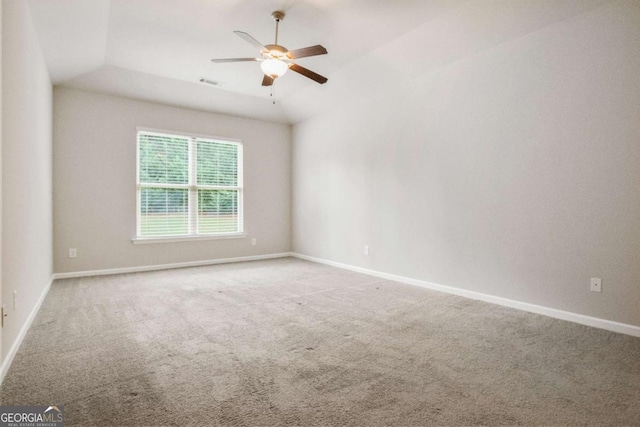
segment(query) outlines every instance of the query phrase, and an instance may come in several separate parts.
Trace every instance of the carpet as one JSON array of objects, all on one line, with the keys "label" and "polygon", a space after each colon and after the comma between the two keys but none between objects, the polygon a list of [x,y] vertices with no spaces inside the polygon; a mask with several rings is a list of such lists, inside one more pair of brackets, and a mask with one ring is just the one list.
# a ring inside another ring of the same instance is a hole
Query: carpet
[{"label": "carpet", "polygon": [[173,425],[285,426],[366,425],[640,425],[640,339],[292,258],[119,275],[56,280],[25,339],[0,390],[2,405],[64,405],[66,426],[150,426]]}]

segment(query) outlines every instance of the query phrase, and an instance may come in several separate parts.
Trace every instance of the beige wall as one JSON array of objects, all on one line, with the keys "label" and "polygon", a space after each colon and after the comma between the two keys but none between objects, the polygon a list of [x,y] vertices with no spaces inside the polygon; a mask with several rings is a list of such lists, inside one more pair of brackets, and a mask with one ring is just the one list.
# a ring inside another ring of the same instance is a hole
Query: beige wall
[{"label": "beige wall", "polygon": [[[640,130],[640,7],[638,1],[616,1],[609,4],[405,80],[388,79],[375,90],[293,127],[293,251],[346,264],[640,326]],[[589,277],[603,278],[603,293],[589,292]],[[391,44],[380,48],[385,52],[402,51],[403,46]],[[363,255],[363,245],[371,245],[371,255]]]},{"label": "beige wall", "polygon": [[[56,88],[54,94],[54,268],[57,273],[156,265],[286,252],[290,251],[290,126],[178,108],[70,89]],[[136,234],[136,126],[242,139],[244,149],[244,215],[247,238],[135,245],[130,241]],[[68,258],[68,248],[77,248],[78,258]],[[251,238],[257,238],[257,246],[251,246]]]},{"label": "beige wall", "polygon": [[[51,84],[27,5],[25,1],[3,1],[2,104],[2,285],[3,302],[8,312],[3,333],[3,357],[7,354],[52,276],[52,232],[51,107]],[[13,310],[13,290],[17,291],[17,308]]]}]

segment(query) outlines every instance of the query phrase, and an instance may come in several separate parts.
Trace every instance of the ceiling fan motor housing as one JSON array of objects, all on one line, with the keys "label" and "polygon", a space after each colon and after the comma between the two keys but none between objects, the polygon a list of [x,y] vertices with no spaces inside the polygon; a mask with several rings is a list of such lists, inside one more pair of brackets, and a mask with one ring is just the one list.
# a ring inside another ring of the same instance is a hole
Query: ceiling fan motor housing
[{"label": "ceiling fan motor housing", "polygon": [[286,59],[284,58],[288,59],[289,58],[285,55],[288,51],[288,49],[280,45],[274,44],[270,44],[268,45],[264,45],[267,50],[267,52],[263,54],[271,58]]}]

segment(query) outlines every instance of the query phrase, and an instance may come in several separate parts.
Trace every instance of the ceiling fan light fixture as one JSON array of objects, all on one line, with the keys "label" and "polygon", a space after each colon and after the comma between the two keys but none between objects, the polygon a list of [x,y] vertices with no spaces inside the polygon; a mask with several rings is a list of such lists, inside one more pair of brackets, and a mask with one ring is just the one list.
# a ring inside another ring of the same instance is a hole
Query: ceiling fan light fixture
[{"label": "ceiling fan light fixture", "polygon": [[262,61],[260,65],[262,70],[264,74],[274,79],[280,77],[286,73],[288,69],[288,64],[281,60],[273,58]]}]

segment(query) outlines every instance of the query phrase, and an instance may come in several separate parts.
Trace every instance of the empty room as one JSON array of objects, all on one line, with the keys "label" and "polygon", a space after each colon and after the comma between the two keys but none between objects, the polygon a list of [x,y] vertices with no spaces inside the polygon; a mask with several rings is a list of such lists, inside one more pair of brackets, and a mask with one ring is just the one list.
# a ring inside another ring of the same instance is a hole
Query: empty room
[{"label": "empty room", "polygon": [[640,425],[640,0],[617,0],[1,0],[0,204],[0,426],[224,426]]}]

